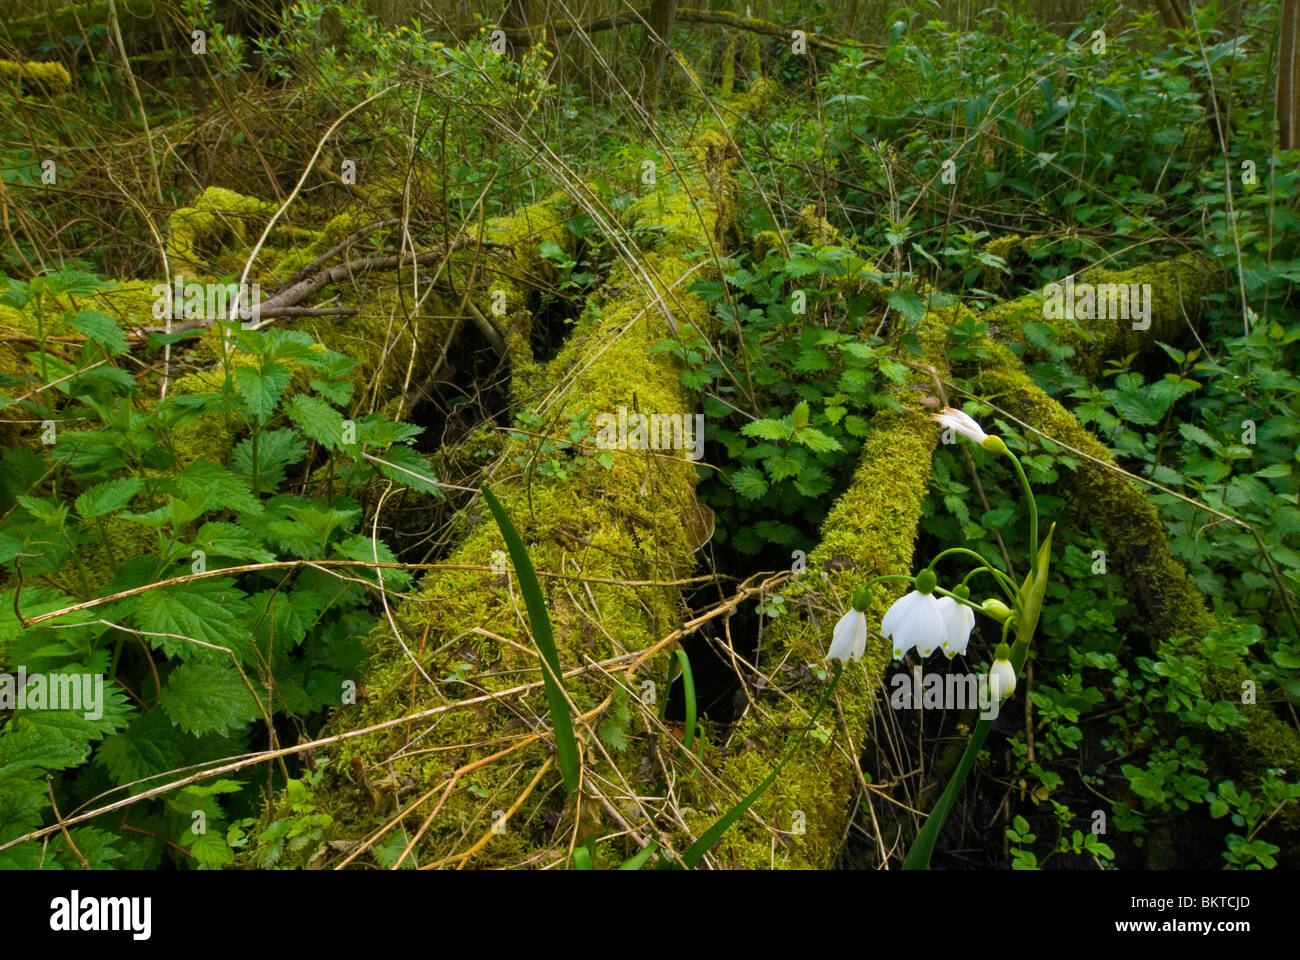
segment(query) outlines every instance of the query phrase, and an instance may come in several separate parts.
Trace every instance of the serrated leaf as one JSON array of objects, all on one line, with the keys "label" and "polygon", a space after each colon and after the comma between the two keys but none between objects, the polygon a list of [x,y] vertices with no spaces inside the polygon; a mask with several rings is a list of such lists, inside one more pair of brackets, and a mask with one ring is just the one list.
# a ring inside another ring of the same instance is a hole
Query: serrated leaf
[{"label": "serrated leaf", "polygon": [[[237,511],[258,510],[260,502],[252,493],[244,479],[219,464],[204,460],[196,460],[188,465],[174,480],[175,487],[181,497],[201,504],[200,512],[215,509],[229,509]],[[267,439],[271,434],[263,434],[263,448],[269,445]]]},{"label": "serrated leaf", "polygon": [[249,609],[244,593],[237,588],[233,578],[217,577],[149,591],[135,598],[131,620],[137,628],[152,634],[166,634],[170,636],[149,636],[149,642],[173,657],[187,661],[205,650],[181,638],[185,637],[245,653],[249,653],[250,643],[247,616]]},{"label": "serrated leaf", "polygon": [[909,327],[916,327],[925,316],[926,310],[925,302],[919,295],[910,291],[896,290],[889,293],[888,300],[889,307],[901,314]]},{"label": "serrated leaf", "polygon": [[233,728],[237,729],[259,716],[259,710],[243,679],[230,664],[204,658],[184,663],[173,671],[159,697],[159,703],[170,719],[186,732],[197,735],[213,732],[225,734]]},{"label": "serrated leaf", "polygon": [[201,526],[195,537],[194,546],[203,550],[210,555],[265,563],[276,560],[275,555],[263,547],[259,538],[250,531],[233,523],[219,522],[208,522]]},{"label": "serrated leaf", "polygon": [[756,500],[762,497],[768,489],[768,485],[761,471],[751,465],[735,470],[731,475],[731,483],[739,495],[750,500]]},{"label": "serrated leaf", "polygon": [[236,367],[233,373],[233,379],[249,413],[261,422],[268,420],[279,403],[280,398],[291,379],[291,373],[287,367],[277,362],[270,362],[261,367],[244,366]]},{"label": "serrated leaf", "polygon": [[399,483],[409,486],[419,492],[432,494],[439,497],[444,496],[429,465],[419,453],[409,446],[402,444],[396,444],[380,455],[379,459],[388,462],[373,464],[382,475]]},{"label": "serrated leaf", "polygon": [[351,381],[332,381],[328,382],[314,380],[310,382],[310,387],[336,405],[344,406],[350,402],[354,386]]},{"label": "serrated leaf", "polygon": [[819,453],[839,451],[843,449],[839,441],[817,429],[810,427],[805,427],[795,431],[794,439],[814,452]]},{"label": "serrated leaf", "polygon": [[72,326],[84,333],[92,340],[102,346],[109,356],[127,353],[128,345],[125,334],[114,318],[97,310],[83,310],[74,315],[70,321]]},{"label": "serrated leaf", "polygon": [[[152,710],[137,715],[125,730],[105,739],[96,752],[95,763],[105,768],[114,782],[121,786],[181,767],[185,762],[180,733],[162,711]],[[135,790],[145,790],[148,785],[142,783]]]},{"label": "serrated leaf", "polygon": [[781,421],[773,419],[759,419],[746,424],[740,431],[741,435],[771,440],[785,440],[791,435],[791,428]]},{"label": "serrated leaf", "polygon": [[[298,432],[289,428],[262,432],[259,440],[258,451],[259,474],[263,488],[275,489],[284,481],[286,468],[301,461],[305,457],[307,450],[306,446]],[[232,468],[240,477],[252,479],[253,471],[253,441],[249,438],[240,442],[232,452],[230,463]],[[251,507],[236,507],[236,509],[255,509],[257,504],[255,499]]]},{"label": "serrated leaf", "polygon": [[287,411],[290,418],[307,436],[319,443],[328,450],[335,450],[341,442],[343,425],[343,416],[328,403],[314,396],[299,394],[292,398]]},{"label": "serrated leaf", "polygon": [[137,477],[127,477],[108,481],[91,487],[75,500],[76,511],[85,519],[115,512],[123,508],[143,486],[143,481]]}]

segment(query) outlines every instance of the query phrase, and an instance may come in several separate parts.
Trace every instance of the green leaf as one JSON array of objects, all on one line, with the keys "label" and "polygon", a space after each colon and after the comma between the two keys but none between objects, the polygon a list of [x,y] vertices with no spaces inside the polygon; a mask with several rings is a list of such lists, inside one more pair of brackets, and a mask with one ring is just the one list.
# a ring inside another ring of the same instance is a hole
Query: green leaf
[{"label": "green leaf", "polygon": [[768,485],[761,471],[751,465],[735,470],[731,475],[732,485],[739,495],[749,500],[756,500],[762,497],[767,491]]},{"label": "green leaf", "polygon": [[814,452],[819,453],[838,451],[843,449],[840,443],[832,437],[812,427],[805,427],[795,431],[794,439]]},{"label": "green leaf", "polygon": [[[247,483],[243,478],[215,463],[203,460],[198,460],[191,463],[175,478],[174,485],[181,497],[201,503],[200,512],[215,509],[229,509],[237,511],[257,510],[261,503],[251,492]],[[262,440],[263,450],[270,444],[267,438],[272,434],[263,434]]]},{"label": "green leaf", "polygon": [[[297,463],[305,457],[307,449],[299,434],[290,428],[262,432],[258,447],[258,459],[260,478],[264,488],[274,489],[284,481],[287,467]],[[251,478],[253,473],[253,442],[249,437],[238,444],[232,452],[230,463],[235,472],[242,478]],[[234,509],[256,509],[258,502],[252,498],[252,505]],[[250,499],[252,493],[245,493]]]},{"label": "green leaf", "polygon": [[249,611],[244,593],[237,588],[232,577],[217,577],[149,591],[135,598],[132,619],[138,629],[155,634],[167,634],[173,636],[150,636],[149,642],[171,656],[187,661],[205,649],[180,638],[186,637],[241,652],[249,651],[250,641],[246,617]]},{"label": "green leaf", "polygon": [[316,397],[298,393],[292,399],[287,411],[290,418],[308,436],[329,450],[335,450],[341,442],[343,425],[343,416],[328,403]]},{"label": "green leaf", "polygon": [[926,310],[925,303],[920,296],[911,291],[895,290],[888,295],[888,306],[902,315],[909,327],[916,327],[925,316]]},{"label": "green leaf", "polygon": [[759,419],[746,424],[740,431],[743,436],[754,437],[771,440],[785,440],[791,435],[791,428],[780,420],[770,419]]},{"label": "green leaf", "polygon": [[79,496],[75,502],[76,509],[83,518],[95,517],[115,512],[123,508],[143,486],[143,481],[137,477],[127,477],[108,481],[92,487]]},{"label": "green leaf", "polygon": [[445,496],[438,484],[429,465],[419,453],[405,444],[395,444],[376,459],[387,462],[374,462],[375,467],[382,475],[399,483],[406,485],[419,492],[432,494],[439,497]]},{"label": "green leaf", "polygon": [[237,729],[259,716],[259,710],[243,679],[231,665],[210,658],[183,663],[173,671],[159,697],[159,703],[170,719],[182,729],[191,734],[219,733],[224,735],[232,729]]},{"label": "green leaf", "polygon": [[[181,735],[165,714],[157,709],[137,714],[125,731],[106,738],[95,753],[95,763],[107,769],[112,780],[120,786],[181,767],[185,762],[185,754],[181,745]],[[143,784],[134,789],[143,790],[148,786]]]},{"label": "green leaf", "polygon": [[70,321],[72,326],[84,333],[92,340],[104,348],[106,354],[111,356],[127,352],[128,344],[124,333],[114,318],[96,310],[84,310],[75,314]]},{"label": "green leaf", "polygon": [[526,609],[534,640],[545,665],[542,674],[561,769],[567,793],[571,795],[577,791],[580,780],[579,759],[570,708],[564,692],[561,667],[543,594],[522,539],[502,506],[485,483],[481,490],[506,543],[520,589],[524,596]]},{"label": "green leaf", "polygon": [[201,526],[195,537],[194,546],[205,551],[209,555],[259,562],[270,562],[276,559],[275,555],[263,547],[259,538],[250,531],[233,523],[219,522],[208,522]]},{"label": "green leaf", "polygon": [[266,422],[274,411],[284,390],[291,380],[291,373],[287,367],[277,362],[271,362],[260,368],[249,366],[237,366],[232,374],[238,390],[250,414],[261,422]]}]

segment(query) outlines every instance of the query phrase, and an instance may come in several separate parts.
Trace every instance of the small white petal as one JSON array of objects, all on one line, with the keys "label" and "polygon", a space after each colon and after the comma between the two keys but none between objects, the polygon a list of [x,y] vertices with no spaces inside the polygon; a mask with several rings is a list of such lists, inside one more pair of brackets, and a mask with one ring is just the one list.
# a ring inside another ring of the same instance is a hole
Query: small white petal
[{"label": "small white petal", "polygon": [[944,624],[944,634],[943,649],[949,658],[965,653],[969,642],[970,633],[974,626],[975,620],[973,610],[949,597],[942,597],[937,601]]},{"label": "small white petal", "polygon": [[982,444],[987,435],[976,421],[959,409],[946,406],[941,412],[933,415],[932,419],[944,426],[953,430],[977,444]]},{"label": "small white petal", "polygon": [[989,672],[989,688],[992,695],[999,700],[1004,699],[1011,696],[1015,689],[1016,683],[1016,677],[1014,669],[1009,661],[1003,660],[995,660]]},{"label": "small white petal", "polygon": [[930,655],[942,641],[944,633],[943,621],[934,596],[911,591],[892,605],[882,621],[882,634],[894,640],[894,657],[898,659],[915,646],[922,657]]},{"label": "small white petal", "polygon": [[867,631],[865,615],[859,611],[850,608],[834,627],[832,644],[826,655],[826,659],[835,659],[846,663],[851,659],[859,659],[865,651]]}]

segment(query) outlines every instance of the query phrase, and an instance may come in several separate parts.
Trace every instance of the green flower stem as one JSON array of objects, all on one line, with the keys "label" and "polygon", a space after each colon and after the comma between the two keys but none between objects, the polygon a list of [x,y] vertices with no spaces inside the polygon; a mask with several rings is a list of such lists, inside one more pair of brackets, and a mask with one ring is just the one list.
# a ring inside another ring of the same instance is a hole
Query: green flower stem
[{"label": "green flower stem", "polygon": [[1038,535],[1038,513],[1036,505],[1036,500],[1022,465],[1014,453],[1008,450],[1006,455],[1012,462],[1026,496],[1030,511],[1030,582],[1037,578],[1037,558],[1039,546]]},{"label": "green flower stem", "polygon": [[[931,811],[919,835],[913,844],[903,865],[904,870],[929,869],[931,855],[941,829],[982,747],[995,718],[980,718],[958,765],[940,798]],[[1018,679],[1026,657],[1029,643],[1024,639],[1018,639],[1011,648],[1010,661]]]},{"label": "green flower stem", "polygon": [[947,590],[937,586],[934,591],[935,594],[951,598],[959,604],[967,606],[978,612],[988,614],[981,605],[967,598],[962,598]]},{"label": "green flower stem", "polygon": [[966,585],[970,578],[979,573],[986,572],[994,576],[995,580],[1002,588],[1014,607],[1015,598],[1019,590],[1009,576],[997,569],[987,565],[969,571],[962,579],[961,584]]}]

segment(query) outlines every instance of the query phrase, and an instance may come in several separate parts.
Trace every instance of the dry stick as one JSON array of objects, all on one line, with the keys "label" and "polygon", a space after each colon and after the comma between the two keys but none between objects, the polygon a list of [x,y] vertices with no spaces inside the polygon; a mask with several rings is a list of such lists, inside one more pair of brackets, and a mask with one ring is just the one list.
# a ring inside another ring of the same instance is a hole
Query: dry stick
[{"label": "dry stick", "polygon": [[128,58],[121,32],[115,4],[115,0],[108,0],[108,8],[109,24],[113,32],[114,40],[122,59],[122,63],[140,114],[140,120],[146,140],[146,152],[153,180],[155,195],[160,207],[165,204],[156,159],[154,155],[146,110]]},{"label": "dry stick", "polygon": [[294,284],[308,277],[339,255],[350,246],[373,231],[395,225],[399,222],[396,218],[368,224],[351,233],[338,243],[310,263],[302,267],[290,277],[289,283]]},{"label": "dry stick", "polygon": [[60,814],[52,787],[53,776],[47,772],[46,779],[47,792],[51,802],[54,817],[64,837],[70,848],[80,862],[83,869],[90,870],[91,868],[87,860],[78,848],[72,839]]},{"label": "dry stick", "polygon": [[[301,190],[327,140],[348,116],[394,89],[398,85],[391,85],[348,109],[335,120],[322,137],[293,190],[270,219],[250,254],[239,279],[239,289],[242,290],[257,256],[275,224]],[[233,321],[237,315],[241,297],[237,295],[228,319]]]},{"label": "dry stick", "polygon": [[[554,762],[554,756],[550,755],[527,786],[504,813],[501,822],[506,822],[519,808],[536,787],[542,777]],[[495,831],[495,824],[470,849],[463,853],[418,868],[422,870],[432,869],[451,862],[459,861],[462,868],[469,859],[489,842]]]}]

